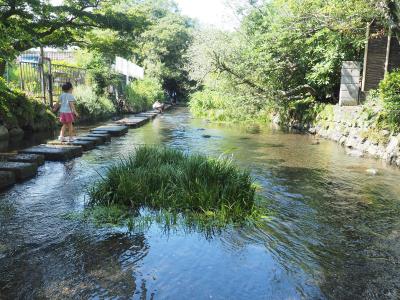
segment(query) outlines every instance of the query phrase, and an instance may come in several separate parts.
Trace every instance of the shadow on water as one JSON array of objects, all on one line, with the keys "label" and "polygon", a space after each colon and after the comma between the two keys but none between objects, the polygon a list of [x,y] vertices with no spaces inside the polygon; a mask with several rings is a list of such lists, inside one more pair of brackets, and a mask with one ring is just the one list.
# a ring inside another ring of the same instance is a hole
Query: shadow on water
[{"label": "shadow on water", "polygon": [[44,143],[51,139],[54,139],[56,135],[56,132],[50,132],[30,133],[26,133],[22,136],[13,138],[7,141],[1,141],[0,144],[0,152],[3,152],[19,150]]},{"label": "shadow on water", "polygon": [[[128,298],[134,295],[139,295],[143,299],[147,299],[146,285],[146,281],[136,282],[135,274],[138,263],[148,254],[149,247],[143,234],[131,235],[120,233],[99,235],[97,241],[82,234],[75,234],[67,236],[61,243],[51,244],[26,253],[15,255],[14,259],[7,262],[0,267],[2,294],[11,295],[19,299],[45,298],[52,299],[65,299],[112,298],[116,296],[124,298]],[[19,284],[24,281],[23,287]],[[24,272],[20,272],[23,268]]]}]

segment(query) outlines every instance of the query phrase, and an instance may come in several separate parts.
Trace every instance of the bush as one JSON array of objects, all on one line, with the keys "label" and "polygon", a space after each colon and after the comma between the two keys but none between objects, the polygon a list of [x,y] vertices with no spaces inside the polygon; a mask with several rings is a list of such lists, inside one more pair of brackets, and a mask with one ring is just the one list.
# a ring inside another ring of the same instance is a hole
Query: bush
[{"label": "bush", "polygon": [[25,130],[32,131],[47,130],[56,127],[56,118],[45,105],[34,99],[29,98],[22,92],[16,89],[10,88],[6,83],[4,79],[0,77],[0,113],[1,121],[8,129],[17,128],[21,128]]},{"label": "bush", "polygon": [[96,184],[90,191],[91,204],[110,207],[117,205],[121,205],[137,211],[144,208],[150,209],[157,212],[163,210],[177,214],[182,214],[188,217],[195,215],[202,217],[211,217],[224,222],[239,222],[244,220],[250,215],[254,215],[255,209],[255,189],[252,179],[247,171],[242,171],[227,160],[208,158],[201,155],[189,155],[175,149],[142,146],[127,159],[111,167],[104,178]]},{"label": "bush", "polygon": [[293,122],[297,122],[303,126],[307,126],[312,124],[316,120],[318,115],[324,110],[325,104],[317,103],[313,97],[308,97],[303,99],[290,101],[286,103],[286,105],[279,107],[280,119],[285,124],[290,124]]},{"label": "bush", "polygon": [[126,87],[126,91],[127,103],[131,110],[135,112],[139,112],[147,110],[151,108],[154,102],[158,101],[163,102],[167,99],[164,91],[160,82],[155,79],[151,78],[147,78],[143,80],[136,80],[132,82]]},{"label": "bush", "polygon": [[384,109],[387,123],[390,128],[395,131],[400,131],[400,71],[396,71],[386,75],[384,79],[380,82],[379,89],[380,95],[383,102]]},{"label": "bush", "polygon": [[103,119],[109,117],[116,112],[113,102],[107,97],[103,95],[98,96],[92,86],[81,85],[74,88],[74,94],[76,98],[76,103],[77,109],[81,116],[82,120],[87,121],[94,121]]},{"label": "bush", "polygon": [[206,88],[196,92],[191,95],[189,104],[191,112],[196,116],[209,118],[210,120],[222,122],[239,122],[256,121],[265,122],[269,119],[267,117],[268,104],[265,100],[261,105],[256,97],[248,96],[240,96],[224,90]]}]

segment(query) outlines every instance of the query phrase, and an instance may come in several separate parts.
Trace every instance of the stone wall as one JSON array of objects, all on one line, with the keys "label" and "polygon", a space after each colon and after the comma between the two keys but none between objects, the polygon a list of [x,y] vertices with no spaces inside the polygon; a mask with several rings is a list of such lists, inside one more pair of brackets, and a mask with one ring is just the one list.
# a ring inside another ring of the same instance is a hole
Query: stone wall
[{"label": "stone wall", "polygon": [[335,141],[348,149],[349,154],[359,156],[369,156],[384,160],[393,165],[400,167],[400,134],[393,134],[387,130],[381,130],[375,127],[374,122],[374,118],[379,114],[379,107],[375,106],[362,106],[344,107],[329,105],[318,116],[314,126],[309,129],[310,133]]}]

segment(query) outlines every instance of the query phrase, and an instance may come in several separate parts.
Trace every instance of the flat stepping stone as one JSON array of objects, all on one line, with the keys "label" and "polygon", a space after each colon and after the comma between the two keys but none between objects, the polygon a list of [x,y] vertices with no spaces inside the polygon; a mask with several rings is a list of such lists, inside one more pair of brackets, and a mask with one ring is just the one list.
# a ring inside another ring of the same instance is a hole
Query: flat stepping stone
[{"label": "flat stepping stone", "polygon": [[97,133],[100,131],[106,132],[110,134],[112,135],[110,136],[120,136],[125,135],[128,131],[129,128],[127,126],[123,126],[115,124],[110,124],[112,125],[107,125],[98,127],[91,130],[92,133]]},{"label": "flat stepping stone", "polygon": [[14,173],[16,181],[20,181],[34,177],[37,173],[37,171],[38,167],[36,163],[13,162],[12,162],[0,162],[0,171],[5,171]]},{"label": "flat stepping stone", "polygon": [[149,118],[153,119],[157,116],[158,116],[159,113],[157,112],[143,112],[145,113],[140,113],[135,115],[136,117],[141,118]]},{"label": "flat stepping stone", "polygon": [[87,140],[80,140],[78,139],[70,143],[70,145],[77,146],[81,146],[83,150],[84,151],[88,151],[92,150],[96,147],[96,143],[95,141]]},{"label": "flat stepping stone", "polygon": [[43,155],[33,154],[20,154],[6,153],[2,153],[4,154],[0,154],[0,159],[5,161],[16,162],[22,162],[35,163],[39,166],[43,165],[45,163],[45,159]]},{"label": "flat stepping stone", "polygon": [[101,137],[94,137],[84,136],[80,136],[75,139],[78,141],[89,141],[93,142],[95,146],[101,145],[105,143],[104,139]]},{"label": "flat stepping stone", "polygon": [[15,184],[16,182],[15,174],[13,172],[5,171],[0,171],[0,190],[3,190]]},{"label": "flat stepping stone", "polygon": [[136,117],[130,117],[122,119],[123,120],[116,121],[117,124],[120,124],[135,128],[140,126],[149,121],[150,119],[150,117],[138,117],[134,116]]},{"label": "flat stepping stone", "polygon": [[111,135],[105,132],[103,133],[92,133],[94,132],[91,133],[85,136],[90,137],[101,138],[105,144],[105,142],[110,142],[111,140]]},{"label": "flat stepping stone", "polygon": [[19,151],[19,153],[28,154],[35,154],[44,155],[45,159],[49,161],[64,161],[72,159],[78,157],[82,155],[83,150],[81,146],[61,145],[41,145],[35,146],[30,148]]},{"label": "flat stepping stone", "polygon": [[76,140],[72,142],[62,142],[57,140],[55,141],[50,141],[47,143],[48,145],[65,146],[78,146],[82,147],[83,151],[87,151],[91,150],[95,148],[95,142],[91,141]]}]

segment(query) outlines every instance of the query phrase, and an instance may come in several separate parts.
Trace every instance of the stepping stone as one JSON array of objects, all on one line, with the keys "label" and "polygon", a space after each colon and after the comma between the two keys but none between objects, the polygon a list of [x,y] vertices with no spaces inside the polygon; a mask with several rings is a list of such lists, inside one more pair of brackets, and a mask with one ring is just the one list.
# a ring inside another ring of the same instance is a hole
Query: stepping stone
[{"label": "stepping stone", "polygon": [[64,161],[72,159],[78,157],[82,155],[83,150],[81,146],[59,145],[38,145],[40,146],[35,146],[18,152],[20,153],[27,154],[35,154],[44,155],[46,160],[53,161]]},{"label": "stepping stone", "polygon": [[136,128],[142,125],[150,120],[150,117],[129,117],[115,122],[118,124],[120,124],[135,128]]},{"label": "stepping stone", "polygon": [[20,154],[6,153],[2,153],[4,154],[0,154],[0,159],[3,160],[13,162],[22,162],[35,163],[39,166],[43,165],[45,163],[45,159],[43,155],[31,154]]},{"label": "stepping stone", "polygon": [[15,184],[16,180],[15,175],[13,172],[5,171],[0,171],[0,190],[3,190]]},{"label": "stepping stone", "polygon": [[49,140],[48,145],[65,146],[67,145],[72,146],[81,146],[83,150],[83,151],[87,151],[91,150],[95,148],[95,143],[94,141],[90,141],[76,140],[72,142],[61,142],[57,140],[55,141],[50,141]]},{"label": "stepping stone", "polygon": [[105,142],[110,142],[111,140],[111,135],[106,132],[102,133],[91,133],[85,136],[90,137],[101,138],[105,144]]},{"label": "stepping stone", "polygon": [[92,133],[97,133],[100,131],[105,131],[113,136],[121,136],[127,133],[128,131],[128,127],[126,126],[122,126],[115,124],[110,124],[112,125],[107,125],[98,127],[91,130]]},{"label": "stepping stone", "polygon": [[80,141],[89,141],[93,142],[95,146],[101,145],[105,143],[104,139],[101,137],[96,137],[84,136],[80,136],[75,140]]},{"label": "stepping stone", "polygon": [[4,171],[11,172],[15,174],[15,178],[17,181],[21,181],[30,178],[34,177],[37,173],[37,171],[38,167],[36,163],[11,162],[10,162],[0,162],[0,171]]},{"label": "stepping stone", "polygon": [[143,112],[145,113],[140,113],[135,115],[136,117],[143,118],[149,118],[153,119],[157,116],[158,116],[159,113],[157,112]]},{"label": "stepping stone", "polygon": [[94,149],[96,147],[96,143],[95,141],[87,140],[79,140],[79,139],[70,143],[70,145],[77,146],[81,146],[83,150],[84,151],[88,151]]}]

